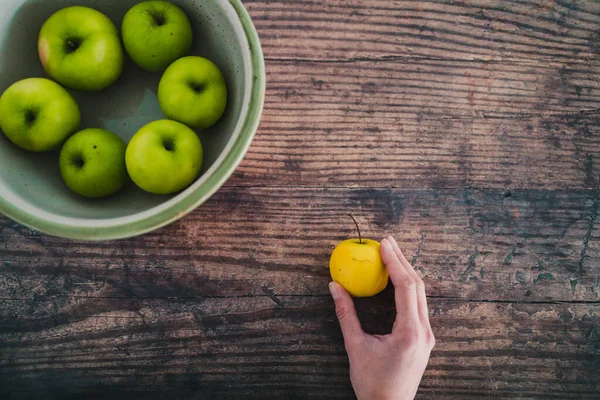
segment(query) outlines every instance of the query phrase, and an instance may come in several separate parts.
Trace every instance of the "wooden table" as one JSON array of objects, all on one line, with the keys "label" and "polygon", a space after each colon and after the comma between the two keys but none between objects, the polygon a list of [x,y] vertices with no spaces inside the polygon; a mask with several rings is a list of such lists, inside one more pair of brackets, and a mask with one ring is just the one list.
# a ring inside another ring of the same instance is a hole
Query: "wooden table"
[{"label": "wooden table", "polygon": [[[437,343],[418,398],[549,398],[596,399],[600,398],[600,232],[598,227],[600,152],[600,3],[591,0],[455,1],[245,1],[261,37],[266,58],[268,86],[264,116],[251,150],[235,175],[207,204],[171,226],[138,238],[106,243],[75,242],[42,235],[4,218],[0,222],[0,398],[197,398],[352,398],[346,355],[328,291],[328,257],[335,243],[355,234],[348,212],[355,214],[366,236],[378,239],[392,233],[425,279]],[[391,287],[380,296],[356,302],[366,330],[384,334],[394,319]]]}]

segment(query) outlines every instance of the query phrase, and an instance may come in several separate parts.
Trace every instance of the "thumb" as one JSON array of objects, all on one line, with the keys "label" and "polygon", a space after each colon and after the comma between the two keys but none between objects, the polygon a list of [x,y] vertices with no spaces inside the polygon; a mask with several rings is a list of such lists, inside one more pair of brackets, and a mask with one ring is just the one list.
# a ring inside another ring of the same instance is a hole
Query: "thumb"
[{"label": "thumb", "polygon": [[336,309],[336,313],[344,338],[347,348],[350,343],[359,341],[363,338],[364,334],[354,306],[353,301],[350,296],[342,286],[335,282],[330,282],[329,288],[334,301]]}]

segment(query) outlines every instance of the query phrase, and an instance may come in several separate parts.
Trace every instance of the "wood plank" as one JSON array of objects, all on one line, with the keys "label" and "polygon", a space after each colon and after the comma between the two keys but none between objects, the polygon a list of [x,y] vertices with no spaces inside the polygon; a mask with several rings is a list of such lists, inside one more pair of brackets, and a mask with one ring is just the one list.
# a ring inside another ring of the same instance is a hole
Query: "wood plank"
[{"label": "wood plank", "polygon": [[[353,224],[346,214],[351,211],[361,224],[364,235],[376,239],[392,234],[397,237],[407,256],[423,274],[430,295],[476,300],[533,301],[600,301],[600,234],[595,220],[599,211],[598,191],[478,190],[420,190],[292,188],[225,188],[195,212],[170,226],[139,238],[107,243],[88,243],[52,238],[24,228],[6,219],[0,220],[2,273],[0,277],[0,299],[23,299],[11,307],[33,307],[38,318],[47,318],[80,298],[102,297],[139,298],[270,295],[275,303],[280,295],[326,295],[329,280],[328,261],[330,253],[336,243],[355,234]],[[37,308],[37,300],[55,300],[51,308]]]},{"label": "wood plank", "polygon": [[[329,254],[337,242],[355,234],[347,213],[354,213],[366,235],[375,238],[393,234],[426,281],[432,322],[438,342],[417,398],[562,398],[595,399],[600,398],[600,234],[596,221],[599,212],[600,2],[551,0],[374,1],[246,0],[261,37],[267,62],[268,88],[263,120],[250,152],[227,186],[188,217],[144,237],[108,243],[89,243],[51,238],[0,217],[0,398],[64,397],[129,398],[352,398],[346,355],[327,289]],[[381,296],[357,301],[359,315],[369,333],[385,333],[394,319],[391,286]]]},{"label": "wood plank", "polygon": [[413,61],[333,63],[269,62],[267,98],[262,122],[250,151],[228,185],[348,186],[418,188],[541,188],[545,189],[596,188],[599,174],[600,63],[578,64],[547,63],[543,66],[531,66],[500,62],[495,63],[430,60]]},{"label": "wood plank", "polygon": [[[33,316],[21,315],[19,324],[2,312],[2,350],[0,354],[0,393],[5,398],[23,398],[45,392],[46,396],[93,395],[102,398],[119,393],[138,398],[150,395],[161,398],[174,395],[186,398],[272,398],[351,398],[351,390],[345,352],[330,298],[326,296],[282,296],[278,305],[265,295],[243,300],[226,298],[150,299],[86,299],[54,327],[38,327]],[[430,299],[430,316],[438,342],[422,384],[419,398],[441,397],[472,398],[494,397],[509,398],[564,398],[593,399],[600,395],[600,385],[596,373],[600,365],[600,308],[598,304],[527,304],[476,302],[467,304],[445,299]],[[383,333],[390,328],[393,318],[392,293],[388,291],[379,297],[358,301],[358,310],[366,330]]]},{"label": "wood plank", "polygon": [[[513,2],[465,1],[451,4],[432,2],[293,1],[251,2],[246,3],[256,22],[268,60],[268,89],[266,107],[261,127],[252,147],[230,185],[310,185],[421,188],[596,188],[598,173],[598,106],[600,62],[597,29],[600,14],[597,2]],[[418,51],[414,54],[385,43],[390,36]]]},{"label": "wood plank", "polygon": [[258,1],[248,0],[244,2],[258,30],[266,56],[272,58],[323,60],[344,60],[394,58],[435,58],[473,60],[551,60],[555,61],[600,59],[600,36],[597,31],[600,20],[600,4],[594,1],[546,0],[520,1],[492,0],[472,0],[445,2],[429,1],[399,1],[329,0],[325,1],[301,0]]}]

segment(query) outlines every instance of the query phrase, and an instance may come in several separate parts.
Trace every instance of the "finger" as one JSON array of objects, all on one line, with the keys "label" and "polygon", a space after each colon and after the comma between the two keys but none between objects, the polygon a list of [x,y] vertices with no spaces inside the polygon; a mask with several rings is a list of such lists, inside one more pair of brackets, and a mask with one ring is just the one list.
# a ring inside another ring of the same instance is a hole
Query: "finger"
[{"label": "finger", "polygon": [[395,289],[395,296],[397,315],[395,326],[401,326],[406,323],[414,324],[419,322],[419,318],[417,296],[416,292],[417,288],[416,281],[408,273],[397,256],[393,248],[392,243],[387,239],[383,239],[380,245],[380,254],[383,262],[387,269]]},{"label": "finger", "polygon": [[335,304],[336,309],[336,313],[347,348],[353,344],[362,341],[365,335],[357,315],[352,298],[350,296],[342,286],[335,282],[330,282],[329,288]]},{"label": "finger", "polygon": [[380,255],[394,285],[395,286],[399,286],[406,280],[410,278],[410,276],[403,265],[398,257],[395,252],[392,244],[389,239],[383,239],[380,244]]},{"label": "finger", "polygon": [[429,324],[428,309],[425,286],[422,280],[416,272],[413,267],[408,261],[402,252],[394,238],[390,236],[388,239],[392,244],[395,252],[398,257],[408,273],[412,276],[415,281],[417,285],[417,299],[419,316],[423,324]]},{"label": "finger", "polygon": [[418,276],[416,272],[412,266],[405,257],[395,239],[391,236],[390,236],[386,239],[389,240],[395,252],[401,263],[407,272],[414,278],[418,278]]}]

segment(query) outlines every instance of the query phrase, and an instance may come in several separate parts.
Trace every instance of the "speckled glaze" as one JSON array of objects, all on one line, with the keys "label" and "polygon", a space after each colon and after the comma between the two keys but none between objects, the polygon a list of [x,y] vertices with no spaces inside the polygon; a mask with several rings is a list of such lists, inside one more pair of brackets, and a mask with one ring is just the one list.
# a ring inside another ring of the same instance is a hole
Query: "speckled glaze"
[{"label": "speckled glaze", "polygon": [[[199,133],[205,152],[205,161],[200,177],[189,188],[173,196],[162,196],[145,193],[130,182],[124,190],[116,195],[101,200],[88,200],[71,193],[61,179],[58,160],[58,151],[41,154],[28,153],[11,144],[4,136],[0,134],[0,211],[18,222],[51,235],[88,240],[106,240],[135,236],[165,225],[183,216],[204,202],[223,185],[244,157],[258,126],[264,101],[265,83],[264,59],[257,34],[248,14],[239,0],[175,0],[190,17],[194,30],[194,47],[192,54],[208,58],[218,65],[227,80],[229,102],[224,116],[215,126]],[[0,93],[19,79],[45,76],[36,51],[37,35],[44,21],[54,12],[66,6],[81,5],[92,7],[106,14],[119,27],[127,10],[139,1],[133,0],[3,0],[0,18]],[[124,73],[115,85],[99,93],[73,93],[82,110],[82,128],[103,128],[118,134],[127,142],[139,128],[151,121],[164,118],[157,101],[157,89],[161,74],[142,71],[128,59]]]}]

